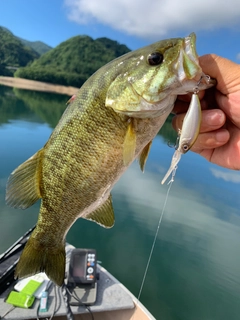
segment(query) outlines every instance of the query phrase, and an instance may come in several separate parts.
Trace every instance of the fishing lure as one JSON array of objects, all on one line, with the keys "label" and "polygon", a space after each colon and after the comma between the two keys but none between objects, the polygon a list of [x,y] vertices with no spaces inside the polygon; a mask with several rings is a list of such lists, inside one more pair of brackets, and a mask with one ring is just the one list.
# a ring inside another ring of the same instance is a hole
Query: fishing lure
[{"label": "fishing lure", "polygon": [[164,183],[172,172],[172,178],[169,182],[173,181],[173,177],[174,177],[177,166],[181,158],[182,154],[185,154],[193,145],[198,137],[201,123],[201,106],[199,98],[196,90],[192,95],[191,101],[188,110],[184,119],[182,128],[180,131],[180,137],[173,156],[170,167],[166,174],[161,183],[164,184]]}]

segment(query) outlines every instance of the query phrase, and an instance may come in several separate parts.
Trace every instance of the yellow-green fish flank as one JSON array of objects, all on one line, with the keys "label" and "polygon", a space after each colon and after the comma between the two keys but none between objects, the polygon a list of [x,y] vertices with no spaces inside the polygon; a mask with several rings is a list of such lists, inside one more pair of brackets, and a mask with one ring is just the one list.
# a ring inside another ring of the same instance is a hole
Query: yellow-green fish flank
[{"label": "yellow-green fish flank", "polygon": [[[92,75],[80,89],[76,97],[70,100],[67,108],[55,129],[44,147],[31,158],[17,168],[9,177],[6,194],[6,202],[13,207],[25,209],[41,198],[41,205],[37,225],[22,254],[16,269],[16,277],[25,277],[44,270],[49,277],[60,286],[63,282],[65,269],[65,237],[72,224],[80,217],[94,221],[106,227],[112,227],[114,223],[114,216],[110,192],[113,186],[135,158],[139,157],[141,169],[143,170],[149,153],[151,142],[162,126],[172,109],[177,95],[192,92],[202,75],[195,49],[195,34],[185,37],[160,41],[138,50],[129,53],[112,61]],[[199,86],[199,90],[205,89],[211,86],[207,81],[203,80]]]}]

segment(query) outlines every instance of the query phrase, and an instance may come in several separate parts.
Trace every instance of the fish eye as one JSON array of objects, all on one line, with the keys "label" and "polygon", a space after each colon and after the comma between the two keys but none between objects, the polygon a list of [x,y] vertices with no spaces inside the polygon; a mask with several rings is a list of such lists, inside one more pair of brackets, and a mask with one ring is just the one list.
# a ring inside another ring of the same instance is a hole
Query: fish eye
[{"label": "fish eye", "polygon": [[148,60],[149,65],[154,66],[161,64],[163,61],[163,54],[160,52],[154,52],[150,54],[149,53]]},{"label": "fish eye", "polygon": [[189,149],[189,148],[188,144],[184,144],[183,147],[183,149],[186,153]]}]

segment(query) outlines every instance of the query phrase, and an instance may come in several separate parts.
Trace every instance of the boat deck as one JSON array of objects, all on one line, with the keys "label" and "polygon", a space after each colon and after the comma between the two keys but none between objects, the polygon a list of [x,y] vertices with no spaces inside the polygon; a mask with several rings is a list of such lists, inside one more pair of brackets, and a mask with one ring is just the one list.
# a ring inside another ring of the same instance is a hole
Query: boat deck
[{"label": "boat deck", "polygon": [[[94,305],[89,307],[91,311],[95,314],[95,312],[112,311],[127,309],[133,309],[134,305],[133,301],[130,295],[125,291],[123,286],[118,282],[102,267],[98,265],[98,270],[100,277],[98,281],[97,299]],[[53,314],[55,307],[57,310],[54,316],[62,316],[66,315],[66,309],[62,295],[59,291],[60,290],[58,287],[56,293],[52,284],[49,290],[49,297],[48,312],[40,313],[38,317],[49,317]],[[37,298],[32,307],[28,309],[18,308],[13,309],[9,314],[5,316],[5,319],[29,319],[36,318],[39,301]],[[5,298],[12,289],[13,288],[9,288],[7,292],[0,296],[1,315],[6,313],[11,307],[11,305],[4,302]],[[71,306],[72,314],[84,314],[84,313],[89,315],[89,311],[83,306]],[[66,316],[64,317],[66,320]]]},{"label": "boat deck", "polygon": [[[145,320],[150,319],[154,320],[154,318],[144,307],[140,302],[137,302],[135,297],[115,278],[105,269],[98,264],[97,266],[97,270],[99,274],[99,279],[97,282],[97,292],[96,301],[93,305],[88,307],[94,316],[94,320],[106,320],[110,319],[119,320],[128,320],[132,319]],[[7,320],[24,319],[30,319],[43,318],[51,317],[54,313],[54,319],[65,320],[66,318],[66,309],[63,296],[60,288],[52,284],[48,291],[49,295],[48,302],[48,311],[44,312],[38,313],[39,301],[37,298],[31,308],[27,309],[17,307],[11,310],[12,306],[4,301],[13,288],[13,285],[8,288],[5,292],[0,295],[0,317]],[[84,306],[71,306],[72,313],[74,314],[74,319],[88,320],[93,319],[88,309]],[[68,244],[66,248],[67,256],[67,262],[71,251],[74,247]],[[11,311],[7,313],[10,309]]]}]

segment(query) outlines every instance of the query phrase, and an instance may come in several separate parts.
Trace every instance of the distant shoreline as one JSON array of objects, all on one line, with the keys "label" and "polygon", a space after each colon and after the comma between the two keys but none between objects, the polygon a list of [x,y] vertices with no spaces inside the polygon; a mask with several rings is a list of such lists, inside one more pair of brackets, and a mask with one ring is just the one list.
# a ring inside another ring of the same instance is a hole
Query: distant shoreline
[{"label": "distant shoreline", "polygon": [[7,86],[9,86],[22,89],[32,90],[55,93],[64,94],[71,96],[75,94],[76,94],[79,89],[79,88],[68,86],[56,85],[38,81],[19,78],[10,77],[0,76],[0,84]]}]

